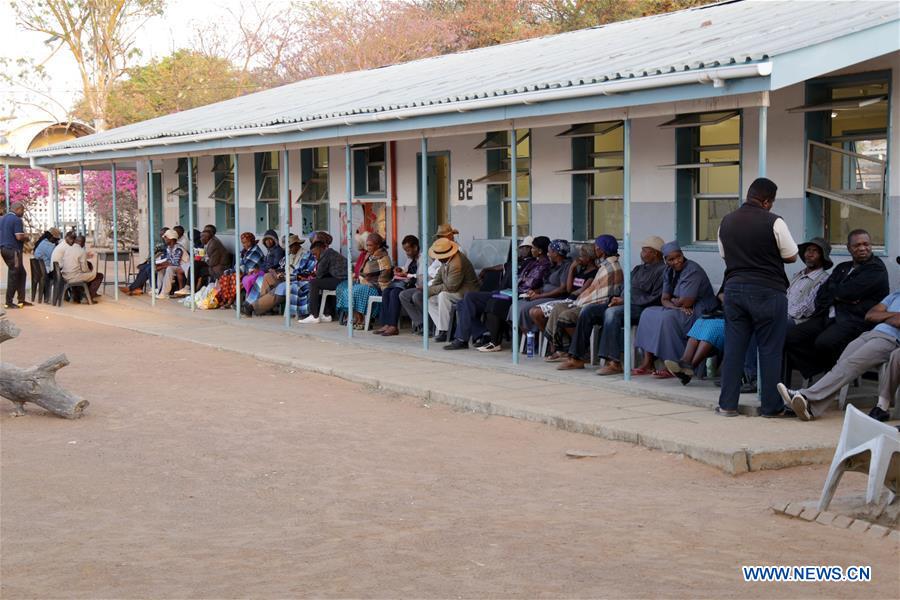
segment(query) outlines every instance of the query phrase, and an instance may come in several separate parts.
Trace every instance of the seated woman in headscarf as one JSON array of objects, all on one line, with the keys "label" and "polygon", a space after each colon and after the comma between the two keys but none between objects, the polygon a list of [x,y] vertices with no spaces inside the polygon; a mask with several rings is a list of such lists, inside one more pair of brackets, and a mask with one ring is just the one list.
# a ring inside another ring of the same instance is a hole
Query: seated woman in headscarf
[{"label": "seated woman in headscarf", "polygon": [[[724,352],[725,326],[724,317],[719,305],[716,309],[700,316],[694,323],[689,331],[684,353],[680,360],[664,360],[665,368],[680,380],[683,385],[687,385],[693,377],[695,372],[706,359],[716,353]],[[722,288],[716,296],[720,303],[724,303],[724,293]]]},{"label": "seated woman in headscarf", "polygon": [[523,294],[523,301],[519,303],[519,328],[524,334],[528,331],[541,331],[536,326],[531,317],[531,310],[544,303],[556,299],[564,299],[568,294],[568,279],[573,261],[569,258],[570,250],[569,241],[562,239],[553,239],[548,246],[547,255],[551,265],[544,278],[542,288],[529,290]]},{"label": "seated woman in headscarf", "polygon": [[565,278],[565,295],[548,300],[544,299],[529,308],[529,321],[534,324],[533,331],[543,331],[546,325],[547,319],[555,306],[562,303],[571,303],[585,286],[591,283],[597,271],[597,267],[595,263],[595,254],[592,246],[588,244],[578,244],[577,249],[577,257],[567,264],[567,272]]},{"label": "seated woman in headscarf", "polygon": [[239,267],[241,271],[233,276],[233,270],[226,270],[222,277],[217,280],[216,287],[218,293],[220,306],[228,306],[233,305],[237,298],[237,285],[246,275],[258,272],[264,256],[258,245],[254,234],[250,232],[245,232],[240,235],[241,246]]},{"label": "seated woman in headscarf", "polygon": [[[358,231],[355,238],[357,247],[359,253],[353,269],[353,281],[356,282],[360,275],[361,270],[367,259],[366,241],[370,232],[364,231]],[[347,292],[348,286],[347,281],[342,281],[335,290],[335,303],[337,313],[348,313],[350,304],[348,298]]]},{"label": "seated woman in headscarf", "polygon": [[[364,315],[367,309],[369,297],[380,295],[391,283],[393,276],[393,267],[384,238],[376,233],[369,233],[366,239],[365,245],[366,259],[360,270],[357,280],[353,285],[352,312],[353,325],[355,329],[362,329],[364,325]],[[372,310],[372,317],[377,316],[377,304]],[[346,297],[346,286],[344,294]]]},{"label": "seated woman in headscarf", "polygon": [[632,370],[633,375],[652,374],[660,379],[674,377],[667,369],[653,371],[656,358],[676,361],[682,357],[689,331],[701,314],[715,308],[718,302],[707,275],[698,264],[685,258],[679,245],[674,241],[663,245],[662,252],[667,265],[664,271],[661,306],[647,308],[642,312],[635,339],[635,346],[644,349],[644,359],[640,366]]},{"label": "seated woman in headscarf", "polygon": [[277,233],[273,230],[267,230],[263,236],[261,242],[256,245],[256,249],[263,255],[257,268],[251,271],[245,273],[241,280],[242,286],[247,294],[249,294],[257,280],[262,277],[267,273],[276,271],[284,257],[284,251],[278,242]]}]

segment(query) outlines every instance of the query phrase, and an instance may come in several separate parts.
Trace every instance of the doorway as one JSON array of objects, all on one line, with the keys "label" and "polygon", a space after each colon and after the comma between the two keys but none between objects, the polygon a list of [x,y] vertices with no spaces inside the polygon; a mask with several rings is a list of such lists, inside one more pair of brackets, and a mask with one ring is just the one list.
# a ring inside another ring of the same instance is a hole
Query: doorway
[{"label": "doorway", "polygon": [[[427,154],[427,185],[428,215],[426,232],[419,231],[419,236],[422,244],[426,247],[430,244],[429,240],[440,223],[450,223],[450,151],[440,151]],[[421,154],[417,154],[417,199],[421,206]],[[421,229],[421,218],[419,218],[419,229]]]}]

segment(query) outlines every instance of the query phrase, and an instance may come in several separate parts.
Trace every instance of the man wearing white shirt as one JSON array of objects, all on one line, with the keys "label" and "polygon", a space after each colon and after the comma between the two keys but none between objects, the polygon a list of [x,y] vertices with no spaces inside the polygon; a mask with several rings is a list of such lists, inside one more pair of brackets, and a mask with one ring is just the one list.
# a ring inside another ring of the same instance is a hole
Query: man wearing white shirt
[{"label": "man wearing white shirt", "polygon": [[[93,253],[89,253],[80,245],[73,242],[65,251],[60,265],[63,278],[68,283],[87,282],[91,298],[95,300],[99,298],[98,291],[103,279],[103,275],[96,272],[94,268],[88,264],[88,259],[93,257]],[[74,238],[74,232],[66,235],[66,244],[70,235]]]}]

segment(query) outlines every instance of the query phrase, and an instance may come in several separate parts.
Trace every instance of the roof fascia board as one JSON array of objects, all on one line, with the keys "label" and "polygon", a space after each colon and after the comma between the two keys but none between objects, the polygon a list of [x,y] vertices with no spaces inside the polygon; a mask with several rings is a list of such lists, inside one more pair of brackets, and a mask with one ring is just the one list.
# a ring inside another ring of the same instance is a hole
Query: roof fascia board
[{"label": "roof fascia board", "polygon": [[890,22],[781,55],[772,58],[773,71],[770,77],[772,90],[776,90],[814,78],[900,50],[900,19]]},{"label": "roof fascia board", "polygon": [[33,163],[38,166],[83,164],[105,162],[113,160],[145,160],[150,157],[161,158],[176,156],[256,152],[262,147],[291,145],[318,146],[328,141],[355,142],[363,136],[377,136],[383,140],[421,137],[423,131],[432,132],[434,137],[455,134],[439,132],[451,128],[556,116],[614,110],[621,110],[626,115],[631,110],[640,115],[644,107],[656,104],[667,104],[668,112],[662,111],[657,114],[673,114],[673,103],[697,100],[721,99],[747,94],[754,94],[769,90],[769,76],[729,80],[721,87],[700,83],[643,90],[620,95],[602,95],[492,108],[465,112],[453,112],[399,120],[381,121],[310,129],[293,131],[190,142],[159,144],[148,141],[143,147],[48,156],[33,156]]}]

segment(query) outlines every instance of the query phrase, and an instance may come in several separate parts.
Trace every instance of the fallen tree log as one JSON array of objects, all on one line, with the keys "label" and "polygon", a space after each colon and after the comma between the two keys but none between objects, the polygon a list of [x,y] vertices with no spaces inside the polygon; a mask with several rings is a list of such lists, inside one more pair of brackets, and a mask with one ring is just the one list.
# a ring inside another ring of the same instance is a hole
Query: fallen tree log
[{"label": "fallen tree log", "polygon": [[[0,395],[13,402],[15,415],[20,416],[26,414],[23,405],[27,402],[31,402],[58,416],[71,419],[79,418],[90,402],[71,393],[59,386],[55,379],[56,372],[70,363],[64,354],[51,357],[40,364],[29,368],[22,368],[6,363],[0,362]],[[0,343],[16,337],[20,332],[9,320],[1,320],[0,325]]]}]

